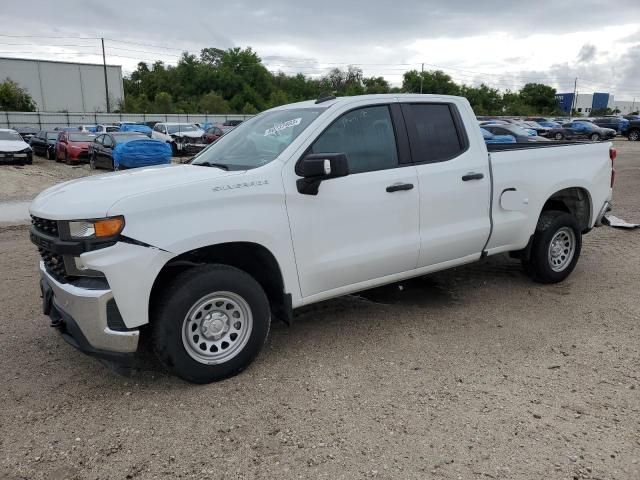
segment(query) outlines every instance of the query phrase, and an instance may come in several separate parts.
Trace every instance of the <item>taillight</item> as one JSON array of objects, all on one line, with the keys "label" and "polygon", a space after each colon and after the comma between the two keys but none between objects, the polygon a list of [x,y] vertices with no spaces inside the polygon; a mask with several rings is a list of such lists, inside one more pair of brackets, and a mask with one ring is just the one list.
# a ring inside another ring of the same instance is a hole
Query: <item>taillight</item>
[{"label": "taillight", "polygon": [[617,151],[615,148],[611,147],[609,151],[609,154],[611,162],[611,178],[610,187],[613,188],[615,180],[615,173],[614,163],[617,156]]}]

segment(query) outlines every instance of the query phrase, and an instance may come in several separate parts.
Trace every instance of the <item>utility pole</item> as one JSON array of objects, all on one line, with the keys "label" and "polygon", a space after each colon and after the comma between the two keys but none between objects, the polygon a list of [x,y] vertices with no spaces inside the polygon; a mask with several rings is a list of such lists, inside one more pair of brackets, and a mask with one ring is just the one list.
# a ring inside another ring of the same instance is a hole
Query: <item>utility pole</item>
[{"label": "utility pole", "polygon": [[576,106],[577,106],[577,83],[578,79],[576,76],[574,83],[574,89],[572,103],[571,107],[570,116],[572,116]]},{"label": "utility pole", "polygon": [[109,94],[108,83],[107,70],[105,50],[104,43],[104,38],[101,38],[102,51],[103,61],[103,66],[105,86],[106,102],[107,113],[110,113],[110,105]]},{"label": "utility pole", "polygon": [[423,88],[424,72],[424,63],[422,63],[421,71],[420,84],[420,94],[424,93],[423,92]]}]

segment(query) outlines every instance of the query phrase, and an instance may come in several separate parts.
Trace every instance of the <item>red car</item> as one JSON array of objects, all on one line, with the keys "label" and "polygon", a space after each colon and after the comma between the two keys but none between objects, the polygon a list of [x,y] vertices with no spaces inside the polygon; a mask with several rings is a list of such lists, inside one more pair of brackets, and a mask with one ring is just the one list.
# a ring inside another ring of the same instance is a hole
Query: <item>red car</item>
[{"label": "red car", "polygon": [[86,162],[89,158],[88,153],[89,145],[93,142],[95,135],[80,132],[68,131],[61,131],[58,136],[56,147],[56,153],[55,157],[57,162],[63,161],[67,164]]},{"label": "red car", "polygon": [[215,141],[225,134],[226,132],[218,126],[212,126],[206,130],[204,135],[203,136],[204,139],[207,144],[213,143]]}]

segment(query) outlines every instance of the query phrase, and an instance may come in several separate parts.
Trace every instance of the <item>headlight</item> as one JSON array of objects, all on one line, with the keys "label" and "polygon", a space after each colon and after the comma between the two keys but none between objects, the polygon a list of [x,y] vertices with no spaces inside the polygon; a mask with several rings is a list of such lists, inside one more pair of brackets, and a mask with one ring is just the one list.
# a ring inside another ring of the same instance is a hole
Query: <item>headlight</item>
[{"label": "headlight", "polygon": [[82,221],[69,221],[69,229],[71,237],[75,239],[108,238],[118,235],[123,229],[125,224],[124,217],[120,216],[102,219]]}]

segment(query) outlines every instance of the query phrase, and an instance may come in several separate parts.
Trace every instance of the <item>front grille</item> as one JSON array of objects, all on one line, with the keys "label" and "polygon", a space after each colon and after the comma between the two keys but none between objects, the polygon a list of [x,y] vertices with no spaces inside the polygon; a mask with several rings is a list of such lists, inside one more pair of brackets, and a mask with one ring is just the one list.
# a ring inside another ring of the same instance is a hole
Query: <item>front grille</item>
[{"label": "front grille", "polygon": [[63,256],[53,252],[48,251],[42,248],[37,248],[44,262],[45,267],[48,273],[52,275],[56,280],[62,283],[66,283],[68,279],[63,257]]},{"label": "front grille", "polygon": [[58,221],[45,219],[33,216],[31,216],[31,220],[32,224],[37,230],[41,232],[55,237],[59,236]]}]

